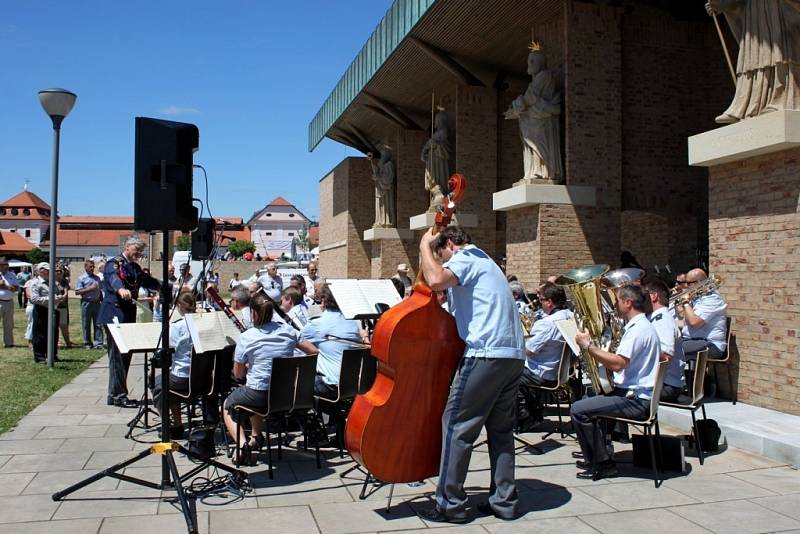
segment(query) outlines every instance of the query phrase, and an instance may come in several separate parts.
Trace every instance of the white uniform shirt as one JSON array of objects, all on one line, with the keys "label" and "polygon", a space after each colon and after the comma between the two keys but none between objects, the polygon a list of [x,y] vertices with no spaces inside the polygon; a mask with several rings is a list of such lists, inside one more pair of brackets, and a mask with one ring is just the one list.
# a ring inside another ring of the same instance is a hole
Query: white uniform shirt
[{"label": "white uniform shirt", "polygon": [[676,387],[682,387],[685,381],[684,374],[684,356],[680,343],[675,343],[680,336],[675,320],[668,308],[664,307],[652,313],[648,318],[655,329],[659,339],[661,352],[667,354],[672,357],[666,372],[664,383]]},{"label": "white uniform shirt", "polygon": [[276,357],[291,357],[298,342],[298,332],[287,325],[271,321],[259,327],[251,328],[241,334],[234,353],[234,362],[239,363],[245,363],[248,367],[246,381],[246,386],[251,389],[265,391],[269,389],[271,375],[272,359]]},{"label": "white uniform shirt", "polygon": [[268,296],[270,296],[274,301],[279,301],[283,288],[282,280],[280,276],[276,276],[276,278],[272,278],[267,273],[258,278],[258,281],[264,289]]},{"label": "white uniform shirt", "polygon": [[0,273],[0,277],[5,281],[5,285],[0,288],[0,300],[4,301],[8,301],[12,299],[19,285],[17,280],[16,273],[9,270],[4,273]]},{"label": "white uniform shirt", "polygon": [[556,321],[572,318],[573,314],[569,309],[558,309],[534,323],[530,337],[526,340],[525,348],[534,355],[528,354],[526,364],[529,370],[535,375],[545,380],[556,381],[558,377],[556,375],[563,348],[564,338],[556,325]]},{"label": "white uniform shirt", "polygon": [[727,344],[727,331],[726,316],[727,304],[717,292],[713,292],[699,297],[692,305],[695,314],[704,321],[704,325],[696,329],[687,324],[683,329],[682,336],[689,339],[704,339],[710,341],[721,351],[725,352]]},{"label": "white uniform shirt", "polygon": [[169,336],[170,338],[170,346],[175,349],[172,361],[171,374],[177,377],[184,378],[189,378],[191,366],[192,349],[193,347],[190,333],[185,320],[182,316],[180,319],[170,324]]},{"label": "white uniform shirt", "polygon": [[628,366],[621,371],[613,372],[613,382],[616,387],[633,391],[640,398],[650,400],[652,396],[658,369],[659,356],[661,351],[660,341],[655,329],[644,313],[640,313],[627,323],[616,354],[629,360]]}]

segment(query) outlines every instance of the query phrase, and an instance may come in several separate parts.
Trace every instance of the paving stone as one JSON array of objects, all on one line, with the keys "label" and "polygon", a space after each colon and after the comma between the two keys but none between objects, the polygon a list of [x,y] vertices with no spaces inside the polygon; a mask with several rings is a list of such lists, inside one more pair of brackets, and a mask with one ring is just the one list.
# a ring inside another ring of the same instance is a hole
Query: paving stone
[{"label": "paving stone", "polygon": [[13,456],[0,456],[0,467],[1,467]]},{"label": "paving stone", "polygon": [[452,533],[465,534],[486,534],[487,531],[480,525],[464,525],[462,526],[449,526],[437,527],[434,531],[429,528],[397,531],[381,531],[384,532],[390,532],[393,534],[430,534],[434,532],[437,534],[448,534]]},{"label": "paving stone", "polygon": [[800,471],[789,467],[778,467],[776,468],[766,469],[735,473],[732,476],[767,489],[775,493],[784,494],[796,493],[800,492]]},{"label": "paving stone", "polygon": [[23,427],[25,426],[56,427],[61,426],[72,427],[80,424],[86,416],[84,415],[63,415],[56,414],[52,415],[29,415],[22,418],[17,426]]},{"label": "paving stone", "polygon": [[800,528],[800,522],[745,500],[691,505],[670,508],[670,510],[696,524],[720,534],[734,533],[739,534],[769,532]]},{"label": "paving stone", "polygon": [[[594,534],[598,531],[576,517],[566,517],[562,518],[541,519],[534,521],[518,521],[494,523],[483,525],[483,528],[493,534],[523,534],[527,533],[556,534]],[[617,533],[621,531],[618,527]]]},{"label": "paving stone", "polygon": [[527,467],[518,467],[515,471],[515,475],[518,485],[524,488],[534,490],[550,488],[564,488],[605,485],[610,483],[606,480],[594,481],[575,478],[579,470],[575,466],[575,459],[568,463],[560,463],[556,464]]},{"label": "paving stone", "polygon": [[576,488],[560,488],[534,491],[520,491],[519,513],[527,520],[537,520],[547,518],[570,516],[575,516],[582,513],[599,513],[615,511],[610,506]]},{"label": "paving stone", "polygon": [[78,518],[150,515],[156,515],[160,498],[148,490],[130,489],[112,491],[95,491],[84,493],[78,496],[71,496],[62,501],[60,506],[53,519],[74,519]]},{"label": "paving stone", "polygon": [[98,425],[92,426],[80,425],[82,426],[64,427],[46,427],[36,434],[36,439],[78,438],[85,437],[100,437],[104,435],[108,429],[108,425]]},{"label": "paving stone", "polygon": [[[113,517],[105,519],[98,534],[115,534],[135,532],[143,532],[149,534],[172,534],[186,531],[186,524],[183,515],[168,515],[144,516]],[[197,512],[197,526],[200,534],[207,534],[209,530],[209,523],[208,512]]]},{"label": "paving stone", "polygon": [[318,504],[310,506],[322,534],[341,534],[355,532],[395,530],[404,530],[425,528],[425,524],[408,504],[403,503],[392,507],[391,512],[387,514],[385,510],[385,503],[360,501],[355,503]]},{"label": "paving stone", "polygon": [[86,405],[72,405],[66,406],[58,413],[65,415],[75,414],[92,415],[116,415],[121,412],[122,408],[100,404],[88,404]]},{"label": "paving stone", "polygon": [[297,506],[293,507],[273,508],[251,510],[219,510],[209,513],[210,532],[214,534],[241,534],[247,532],[272,533],[284,534],[289,532],[293,534],[320,534],[315,518],[307,506]]},{"label": "paving stone", "polygon": [[685,534],[707,533],[709,531],[665,509],[651,509],[647,510],[641,510],[588,515],[581,515],[580,519],[598,531],[610,534],[617,534],[621,532],[646,532],[650,534],[664,533],[671,534],[678,532]]},{"label": "paving stone", "polygon": [[5,455],[53,453],[64,443],[64,439],[59,439],[41,440],[37,439],[35,440],[18,440],[0,441],[0,454]]},{"label": "paving stone", "polygon": [[24,523],[15,523],[13,526],[13,534],[93,534],[97,533],[103,520],[99,518],[93,518],[91,519],[81,519],[57,521],[43,521]]},{"label": "paving stone", "polygon": [[[196,509],[198,512],[203,511],[211,511],[223,509],[228,510],[254,510],[258,508],[255,496],[251,493],[242,498],[226,492],[225,494],[210,496],[196,502]],[[158,507],[158,514],[181,514],[182,512],[175,490],[165,490],[162,494],[163,498]]]},{"label": "paving stone", "polygon": [[256,490],[258,508],[279,506],[302,505],[310,504],[352,502],[355,500],[337,477],[333,479],[326,479],[289,483],[279,482],[263,485],[259,484]]},{"label": "paving stone", "polygon": [[[59,507],[60,503],[54,502],[49,495],[34,495],[30,496],[24,495],[22,496],[16,496],[0,497],[0,523],[13,523],[37,521],[48,521]],[[6,530],[13,533],[13,528],[7,527],[0,527],[0,530]]]},{"label": "paving stone", "polygon": [[89,451],[94,452],[117,451],[131,451],[135,449],[136,443],[123,437],[89,437],[85,438],[69,438],[63,441],[62,445],[58,448],[58,452],[68,452]]},{"label": "paving stone", "polygon": [[60,404],[54,403],[48,404],[44,403],[31,410],[27,415],[51,415],[60,413],[66,406],[65,404]]},{"label": "paving stone", "polygon": [[15,455],[0,468],[0,472],[8,473],[21,472],[60,471],[83,469],[90,456],[91,453],[53,453],[51,454],[35,454]]},{"label": "paving stone", "polygon": [[698,501],[688,496],[663,486],[659,488],[655,488],[652,482],[636,482],[627,484],[611,484],[603,486],[581,488],[582,491],[603,502],[617,510],[633,510],[690,504]]},{"label": "paving stone", "polygon": [[[104,414],[100,415],[96,414],[85,415],[81,425],[87,425],[112,424],[128,425],[126,424],[136,416],[136,411],[132,410],[127,410],[123,412]],[[73,416],[64,416],[68,418]]]},{"label": "paving stone", "polygon": [[33,438],[42,430],[42,426],[30,425],[32,426],[18,427],[20,426],[15,427],[0,435],[0,441],[15,440],[28,440]]},{"label": "paving stone", "polygon": [[754,499],[750,499],[750,501],[764,507],[800,521],[800,494],[791,494],[789,495],[784,495],[767,497]]},{"label": "paving stone", "polygon": [[[73,470],[71,471],[55,471],[35,473],[33,478],[24,490],[22,494],[46,494],[50,495],[55,492],[63,490],[72,485],[97,473],[95,470]],[[116,479],[106,477],[78,491],[73,495],[80,495],[87,492],[116,489],[120,482]]]},{"label": "paving stone", "polygon": [[12,496],[21,494],[24,489],[33,478],[36,473],[14,473],[10,474],[0,474],[0,496]]},{"label": "paving stone", "polygon": [[743,481],[726,474],[699,476],[677,478],[665,481],[664,487],[668,487],[701,502],[711,502],[729,500],[747,499],[772,495],[773,493],[763,488]]}]

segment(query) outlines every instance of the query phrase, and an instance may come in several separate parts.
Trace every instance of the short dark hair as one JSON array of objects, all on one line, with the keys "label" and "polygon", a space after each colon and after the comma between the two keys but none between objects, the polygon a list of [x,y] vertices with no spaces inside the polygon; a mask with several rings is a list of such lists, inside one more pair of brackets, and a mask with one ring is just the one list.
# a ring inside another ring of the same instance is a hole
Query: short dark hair
[{"label": "short dark hair", "polygon": [[176,300],[176,304],[183,308],[196,308],[196,300],[193,294],[189,292],[185,292],[178,295]]},{"label": "short dark hair", "polygon": [[405,296],[405,287],[402,281],[397,278],[393,277],[390,280],[401,297],[401,298]]},{"label": "short dark hair", "polygon": [[617,290],[617,295],[619,300],[631,300],[633,308],[641,312],[646,312],[648,309],[648,300],[643,289],[637,285],[630,284],[622,287]]},{"label": "short dark hair", "polygon": [[302,295],[298,289],[294,287],[288,287],[282,290],[282,297],[287,297],[292,303],[294,305],[298,305],[302,299]]},{"label": "short dark hair", "polygon": [[290,281],[295,281],[303,287],[307,287],[306,286],[305,278],[301,275],[293,275],[290,279]]},{"label": "short dark hair", "polygon": [[661,280],[657,279],[653,279],[651,280],[647,280],[643,286],[646,291],[650,293],[656,293],[658,296],[658,300],[660,304],[666,306],[669,302],[669,289],[666,284],[666,283]]},{"label": "short dark hair", "polygon": [[274,310],[274,306],[271,300],[267,296],[262,293],[256,293],[251,299],[249,308],[256,313],[253,319],[253,325],[258,327],[268,323],[272,320]]},{"label": "short dark hair", "polygon": [[339,311],[338,303],[336,301],[328,284],[324,283],[320,288],[319,292],[320,296],[320,300],[325,309],[333,311]]},{"label": "short dark hair", "polygon": [[565,306],[567,301],[565,292],[563,288],[551,282],[545,282],[540,288],[539,292],[541,293],[542,297],[552,301],[556,307],[561,307]]},{"label": "short dark hair", "polygon": [[453,244],[461,246],[471,243],[471,239],[468,233],[457,226],[449,226],[438,234],[433,242],[433,250],[438,252],[446,247],[448,240],[453,242]]}]

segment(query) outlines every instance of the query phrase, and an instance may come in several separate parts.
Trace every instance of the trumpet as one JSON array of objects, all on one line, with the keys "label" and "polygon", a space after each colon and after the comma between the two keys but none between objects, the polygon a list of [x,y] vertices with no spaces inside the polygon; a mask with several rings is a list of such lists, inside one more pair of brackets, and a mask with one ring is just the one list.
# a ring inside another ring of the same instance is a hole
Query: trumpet
[{"label": "trumpet", "polygon": [[723,282],[719,276],[713,275],[674,295],[670,295],[669,308],[672,309],[677,305],[683,303],[690,303],[699,297],[710,293],[719,289]]},{"label": "trumpet", "polygon": [[541,309],[541,305],[537,296],[532,299],[528,297],[527,293],[523,290],[522,294],[529,308],[525,311],[520,310],[519,315],[524,337],[529,337],[536,319],[537,312]]}]

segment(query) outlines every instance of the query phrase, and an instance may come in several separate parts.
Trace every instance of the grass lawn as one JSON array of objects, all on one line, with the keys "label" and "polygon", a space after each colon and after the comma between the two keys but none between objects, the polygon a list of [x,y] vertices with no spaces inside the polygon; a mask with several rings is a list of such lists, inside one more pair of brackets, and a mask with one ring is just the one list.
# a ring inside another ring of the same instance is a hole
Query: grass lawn
[{"label": "grass lawn", "polygon": [[[25,415],[105,354],[105,350],[93,349],[84,349],[80,323],[80,303],[78,298],[71,297],[69,301],[70,313],[70,340],[80,348],[66,349],[61,347],[57,353],[62,361],[55,364],[53,369],[48,369],[46,365],[33,363],[32,349],[28,347],[24,335],[27,320],[23,309],[15,309],[14,322],[14,348],[0,348],[0,434],[13,426]],[[63,337],[59,334],[59,342],[64,343]]]}]

